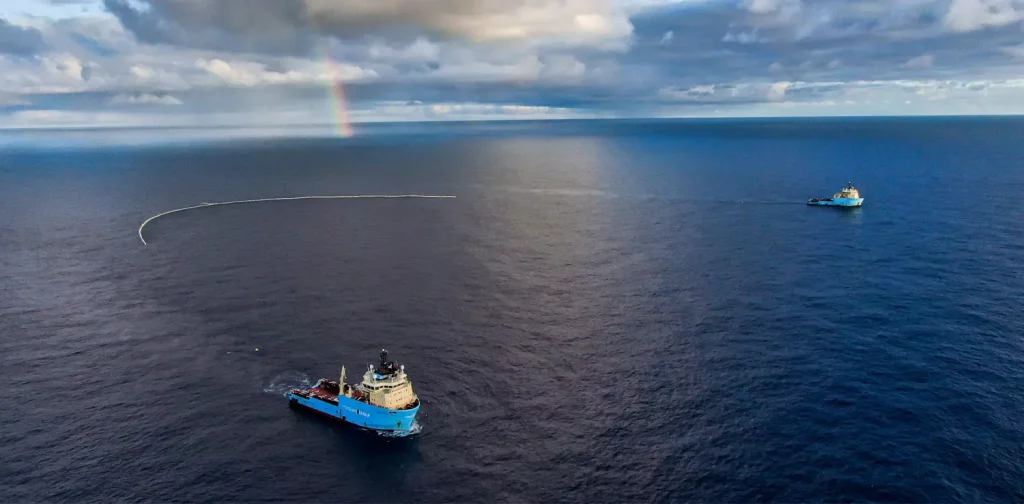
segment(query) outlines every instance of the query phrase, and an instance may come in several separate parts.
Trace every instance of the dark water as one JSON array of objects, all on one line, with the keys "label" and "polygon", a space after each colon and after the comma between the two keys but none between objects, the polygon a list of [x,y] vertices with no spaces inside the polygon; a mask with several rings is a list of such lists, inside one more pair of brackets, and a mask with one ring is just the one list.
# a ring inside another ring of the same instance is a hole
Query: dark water
[{"label": "dark water", "polygon": [[[364,501],[487,502],[1024,501],[1024,235],[1024,119],[930,119],[634,123],[572,123],[384,128],[349,141],[324,138],[61,149],[6,147],[0,153],[0,497],[5,502],[130,500],[352,502]],[[420,434],[399,440],[341,427],[288,408],[282,394],[288,388],[370,362],[382,346],[407,365],[423,403]],[[158,212],[197,203],[298,194],[427,193],[458,195],[456,200],[355,200],[283,202],[204,209],[162,218],[146,228],[148,248],[134,234],[141,220]],[[829,195],[850,180],[864,191],[866,207],[852,211],[805,207],[806,197]]]}]

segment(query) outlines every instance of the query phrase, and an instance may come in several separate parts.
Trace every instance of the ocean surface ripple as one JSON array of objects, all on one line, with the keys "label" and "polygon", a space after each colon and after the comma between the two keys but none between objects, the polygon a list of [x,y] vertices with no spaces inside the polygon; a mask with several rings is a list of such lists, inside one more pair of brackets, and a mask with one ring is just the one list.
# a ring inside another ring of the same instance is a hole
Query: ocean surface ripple
[{"label": "ocean surface ripple", "polygon": [[[0,450],[0,500],[7,502],[231,501],[354,502],[943,502],[1024,502],[1024,233],[1023,119],[821,120],[619,123],[523,123],[470,134],[451,128],[386,130],[357,139],[228,140],[203,144],[7,149],[0,151]],[[423,401],[419,433],[405,438],[381,437],[290,410],[282,396],[289,389],[370,362],[382,346],[405,364]],[[136,228],[148,215],[205,201],[227,201],[307,194],[451,194],[457,200],[369,199],[330,204],[306,201],[187,212],[147,225],[148,248],[139,245]],[[854,212],[804,206],[806,197],[829,195],[850,180],[863,191],[866,206]]]}]

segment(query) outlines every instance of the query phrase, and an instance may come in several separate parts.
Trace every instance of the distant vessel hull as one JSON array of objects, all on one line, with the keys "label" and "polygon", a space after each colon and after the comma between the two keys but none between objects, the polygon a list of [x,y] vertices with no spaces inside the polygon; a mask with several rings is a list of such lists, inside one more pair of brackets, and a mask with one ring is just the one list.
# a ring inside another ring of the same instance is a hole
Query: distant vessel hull
[{"label": "distant vessel hull", "polygon": [[807,202],[808,205],[815,206],[851,207],[861,207],[865,198],[824,198],[822,199],[812,199]]},{"label": "distant vessel hull", "polygon": [[369,429],[384,431],[408,431],[412,428],[419,409],[418,402],[413,408],[402,410],[392,410],[371,405],[342,395],[335,398],[336,403],[314,395],[306,397],[293,391],[287,395],[291,406],[304,408],[333,419]]}]

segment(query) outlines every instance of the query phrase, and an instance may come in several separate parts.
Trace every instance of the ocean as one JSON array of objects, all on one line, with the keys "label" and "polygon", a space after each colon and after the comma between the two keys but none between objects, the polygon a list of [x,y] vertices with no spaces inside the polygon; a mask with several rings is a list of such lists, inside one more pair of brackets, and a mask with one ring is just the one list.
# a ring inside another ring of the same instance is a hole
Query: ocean
[{"label": "ocean", "polygon": [[[863,118],[358,125],[356,137],[256,137],[215,131],[7,131],[0,148],[0,498],[5,502],[185,501],[190,502],[1019,502],[1024,500],[1024,204],[1024,118]],[[399,439],[347,427],[287,407],[286,390],[374,362],[381,347],[406,366],[422,402],[418,433]],[[456,199],[297,200],[203,208],[166,216],[146,225],[144,246],[135,231],[147,216],[205,202],[320,194],[440,194]],[[866,204],[855,210],[807,207],[805,199],[834,193],[849,181],[860,188]]]}]

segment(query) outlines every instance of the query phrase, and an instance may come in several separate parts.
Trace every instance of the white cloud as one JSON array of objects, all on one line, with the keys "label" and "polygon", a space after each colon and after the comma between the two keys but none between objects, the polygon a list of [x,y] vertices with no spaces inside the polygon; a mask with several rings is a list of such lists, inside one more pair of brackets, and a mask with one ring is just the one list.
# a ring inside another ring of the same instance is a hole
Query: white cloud
[{"label": "white cloud", "polygon": [[152,78],[155,73],[152,68],[142,65],[132,65],[130,69],[130,73],[135,77],[140,80],[147,80]]},{"label": "white cloud", "polygon": [[545,59],[541,73],[541,77],[547,80],[564,83],[568,83],[579,82],[585,76],[587,68],[585,64],[581,62],[571,55],[554,55]]},{"label": "white cloud", "polygon": [[681,6],[702,5],[710,2],[713,0],[617,0],[616,4],[630,12],[639,12],[650,9],[656,9],[671,6]]},{"label": "white cloud", "polygon": [[729,30],[723,37],[722,41],[726,42],[744,44],[752,44],[758,42],[762,42],[767,41],[759,35],[759,30],[755,28],[755,29],[748,31],[737,31]]},{"label": "white cloud", "polygon": [[441,50],[441,46],[422,37],[419,37],[406,47],[396,48],[390,46],[379,42],[371,45],[368,49],[368,53],[371,58],[377,60],[409,62],[424,62],[437,60],[440,55]]},{"label": "white cloud", "polygon": [[907,60],[903,65],[905,68],[918,69],[922,69],[931,68],[934,64],[935,59],[934,55],[928,54],[924,54]]},{"label": "white cloud", "polygon": [[772,101],[780,101],[784,99],[788,90],[793,87],[793,83],[785,81],[779,81],[781,82],[776,82],[771,85],[768,91],[768,99]]},{"label": "white cloud", "polygon": [[716,91],[716,87],[713,83],[708,85],[700,85],[681,90],[673,88],[663,88],[659,91],[659,95],[663,100],[672,101],[693,101],[697,102],[715,97]]},{"label": "white cloud", "polygon": [[778,13],[786,17],[794,15],[800,11],[803,6],[801,0],[744,0],[744,6],[751,12],[757,14],[763,14]]},{"label": "white cloud", "polygon": [[527,54],[506,61],[494,62],[477,59],[477,55],[467,52],[459,55],[454,55],[449,62],[442,63],[438,69],[429,73],[428,77],[435,80],[468,81],[481,82],[525,82],[538,80],[546,68],[536,54]]},{"label": "white cloud", "polygon": [[91,112],[44,109],[17,111],[7,116],[4,121],[0,124],[0,128],[38,128],[71,127],[115,126],[136,124],[141,125],[139,122],[135,122],[133,116],[129,114],[121,114],[106,112]]},{"label": "white cloud", "polygon": [[46,56],[41,59],[42,64],[52,73],[64,76],[69,79],[80,81],[84,80],[83,75],[84,66],[80,60],[71,54],[54,54],[56,55]]},{"label": "white cloud", "polygon": [[132,64],[128,70],[128,74],[131,76],[133,84],[154,90],[171,91],[178,91],[190,89],[192,86],[178,71],[182,70],[172,66],[168,68],[157,68],[144,64]]},{"label": "white cloud", "polygon": [[1024,45],[1020,45],[1016,46],[1003,47],[999,50],[1015,58],[1024,59]]},{"label": "white cloud", "polygon": [[670,30],[664,33],[660,41],[660,44],[667,44],[673,40],[674,36],[674,31]]},{"label": "white cloud", "polygon": [[212,60],[200,59],[196,61],[196,67],[204,70],[218,77],[229,84],[245,86],[252,86],[260,82],[258,77],[249,71],[239,68],[234,67],[230,64],[220,59],[213,58]]},{"label": "white cloud", "polygon": [[368,26],[394,24],[413,24],[427,29],[480,41],[500,41],[553,42],[592,45],[626,44],[634,31],[625,7],[611,0],[556,0],[469,2],[456,3],[449,0],[396,0],[380,1],[358,0],[305,0],[302,4],[307,17],[326,27]]},{"label": "white cloud", "polygon": [[346,81],[369,80],[377,77],[377,73],[371,70],[335,62],[325,66],[314,62],[305,62],[297,63],[301,68],[282,71],[271,71],[262,63],[243,61],[228,62],[218,58],[208,60],[202,58],[195,61],[195,66],[218,78],[222,82],[233,86],[250,87],[261,85],[297,84],[339,80]]},{"label": "white cloud", "polygon": [[145,93],[141,94],[119,94],[112,97],[108,102],[113,105],[152,105],[175,106],[183,105],[183,102],[179,99],[170,95],[159,95]]},{"label": "white cloud", "polygon": [[573,111],[569,109],[554,107],[508,104],[463,103],[436,103],[424,107],[430,116],[454,116],[460,118],[499,116],[513,116],[521,118],[541,118],[555,116],[572,115]]},{"label": "white cloud", "polygon": [[952,0],[944,19],[945,25],[954,31],[961,32],[973,31],[988,27],[997,27],[1021,21],[1024,17],[1024,3],[1019,0]]},{"label": "white cloud", "polygon": [[14,95],[0,94],[0,107],[10,107],[27,106],[31,105],[31,102],[24,98],[19,96]]},{"label": "white cloud", "polygon": [[779,11],[786,7],[791,5],[800,6],[800,0],[745,0],[744,5],[749,11],[760,14],[770,13]]}]

